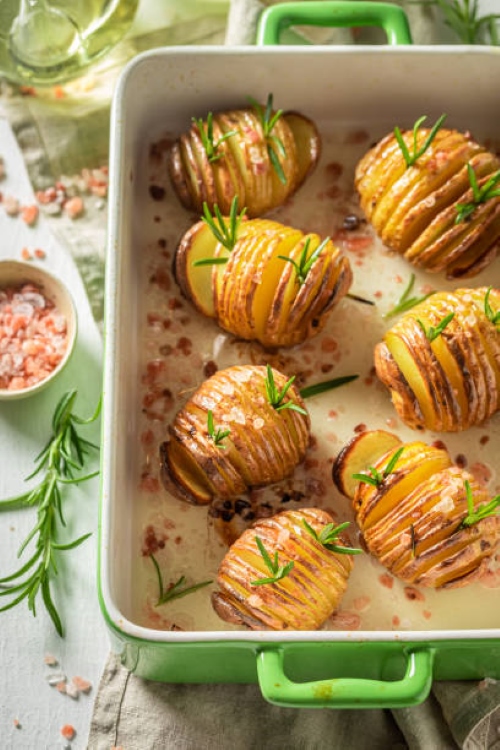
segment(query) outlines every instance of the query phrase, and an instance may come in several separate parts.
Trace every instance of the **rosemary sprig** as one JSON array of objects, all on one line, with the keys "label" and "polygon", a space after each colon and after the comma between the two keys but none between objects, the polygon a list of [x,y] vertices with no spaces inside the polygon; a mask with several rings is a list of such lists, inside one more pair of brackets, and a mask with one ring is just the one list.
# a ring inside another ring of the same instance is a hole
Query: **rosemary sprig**
[{"label": "rosemary sprig", "polygon": [[208,410],[207,415],[207,428],[209,437],[211,438],[215,446],[225,450],[226,446],[223,444],[223,440],[230,435],[231,430],[229,429],[215,428],[214,423],[212,410]]},{"label": "rosemary sprig", "polygon": [[309,236],[305,242],[300,255],[298,262],[289,257],[280,255],[278,257],[283,260],[292,264],[296,272],[296,278],[300,287],[304,283],[309,272],[314,263],[318,258],[322,251],[330,240],[329,236],[319,244],[309,257],[308,256],[309,248],[311,239]]},{"label": "rosemary sprig", "polygon": [[269,402],[276,411],[280,411],[284,409],[288,409],[296,411],[307,416],[307,411],[291,400],[284,401],[286,394],[295,380],[295,376],[292,376],[285,384],[281,390],[278,389],[275,383],[273,371],[269,364],[267,364],[267,374],[265,382],[266,393]]},{"label": "rosemary sprig", "polygon": [[219,150],[220,145],[229,138],[237,134],[237,130],[231,130],[224,133],[221,137],[214,141],[213,124],[213,113],[209,112],[207,116],[206,127],[202,118],[197,119],[193,116],[192,120],[198,128],[203,147],[207,155],[208,161],[212,163],[220,159],[223,155]]},{"label": "rosemary sprig", "polygon": [[417,318],[417,322],[420,327],[424,333],[429,342],[433,341],[442,334],[444,330],[448,325],[454,317],[455,313],[452,312],[447,315],[435,326],[430,326],[427,329],[425,325],[420,319]]},{"label": "rosemary sprig", "polygon": [[479,5],[477,0],[406,0],[411,4],[416,4],[429,7],[436,7],[442,13],[445,24],[455,33],[459,40],[465,44],[487,44],[498,45],[499,41],[496,29],[496,23],[500,18],[499,14],[489,14],[479,17]]},{"label": "rosemary sprig", "polygon": [[76,548],[89,537],[90,532],[68,543],[58,542],[59,526],[66,526],[63,510],[63,489],[65,485],[78,484],[97,475],[98,471],[74,477],[74,472],[80,472],[84,467],[87,455],[93,451],[98,451],[98,446],[79,435],[76,427],[90,424],[99,418],[100,402],[91,418],[83,419],[71,412],[78,392],[73,389],[64,395],[58,403],[52,418],[52,435],[43,449],[35,459],[36,469],[26,478],[26,482],[41,473],[43,477],[37,486],[30,491],[0,503],[0,509],[37,506],[37,517],[36,524],[20,546],[17,556],[21,556],[30,544],[34,542],[34,551],[26,562],[13,573],[0,579],[0,596],[13,597],[10,602],[0,608],[0,612],[11,609],[26,598],[30,612],[36,617],[36,597],[40,593],[46,609],[59,635],[63,636],[63,626],[52,597],[51,582],[58,573],[57,560],[58,553]]},{"label": "rosemary sprig", "polygon": [[414,296],[410,296],[413,290],[416,276],[412,272],[409,282],[395,306],[388,311],[383,317],[388,319],[405,312],[431,296],[435,292],[430,292],[420,297]]},{"label": "rosemary sprig", "polygon": [[262,557],[267,568],[272,575],[269,577],[255,580],[250,583],[254,586],[275,583],[289,575],[294,566],[294,561],[290,561],[285,565],[279,565],[278,556],[278,552],[274,552],[274,558],[271,558],[264,546],[261,539],[257,536],[255,536],[255,540]]},{"label": "rosemary sprig", "polygon": [[496,510],[500,505],[500,495],[496,496],[488,503],[476,509],[474,505],[472,489],[467,479],[464,483],[468,509],[468,513],[461,522],[458,528],[459,529],[467,528],[490,516],[498,515],[499,511]]},{"label": "rosemary sprig", "polygon": [[160,606],[170,601],[193,593],[199,589],[212,583],[212,580],[208,580],[191,586],[182,588],[185,582],[185,576],[181,576],[175,583],[169,585],[165,588],[159,564],[153,554],[149,554],[155,568],[157,576],[159,588],[159,595],[155,606]]},{"label": "rosemary sprig", "polygon": [[443,114],[438,119],[428,135],[423,145],[419,148],[417,146],[418,131],[420,127],[427,118],[426,116],[420,117],[415,123],[413,127],[413,153],[410,152],[404,140],[399,127],[394,127],[394,135],[402,152],[407,168],[413,165],[428,149],[445,119],[447,115]]},{"label": "rosemary sprig", "polygon": [[358,548],[352,548],[337,544],[338,537],[350,524],[348,521],[336,526],[332,523],[325,525],[321,530],[319,534],[310,525],[305,519],[302,519],[303,525],[309,533],[317,541],[330,551],[342,554],[348,554],[353,555],[360,554],[364,551]]},{"label": "rosemary sprig", "polygon": [[492,287],[490,286],[487,290],[484,301],[484,310],[487,317],[490,322],[498,328],[499,328],[500,324],[500,310],[496,311],[493,310],[489,302],[490,292],[491,294]]},{"label": "rosemary sprig", "polygon": [[331,390],[358,379],[359,375],[355,374],[355,375],[342,376],[338,378],[320,382],[303,388],[300,390],[300,394],[303,399],[306,399],[320,394],[327,391]]},{"label": "rosemary sprig", "polygon": [[465,203],[458,203],[454,206],[457,211],[457,215],[455,219],[455,224],[467,221],[479,205],[486,202],[492,198],[500,196],[500,188],[496,188],[500,180],[500,169],[486,181],[483,186],[479,187],[476,175],[472,166],[468,162],[467,167],[469,182],[473,192],[473,197],[472,201]]},{"label": "rosemary sprig", "polygon": [[371,466],[367,468],[369,473],[356,473],[351,476],[361,482],[377,487],[382,483],[384,479],[392,473],[404,449],[404,445],[395,452],[382,472]]},{"label": "rosemary sprig", "polygon": [[286,151],[282,140],[271,132],[284,111],[280,109],[273,114],[273,95],[269,93],[265,109],[252,97],[247,97],[255,111],[260,122],[267,145],[267,152],[271,163],[278,177],[282,184],[286,184],[287,180],[279,159],[280,154],[282,158],[286,158]]},{"label": "rosemary sprig", "polygon": [[[234,196],[232,201],[228,218],[223,217],[218,206],[214,206],[214,213],[212,214],[206,202],[203,203],[203,214],[202,219],[207,225],[218,242],[230,252],[232,251],[237,240],[237,236],[240,225],[246,212],[246,208],[243,208],[238,214],[238,196]],[[222,265],[228,262],[228,257],[211,257],[203,258],[193,262],[194,267],[213,265]]]}]

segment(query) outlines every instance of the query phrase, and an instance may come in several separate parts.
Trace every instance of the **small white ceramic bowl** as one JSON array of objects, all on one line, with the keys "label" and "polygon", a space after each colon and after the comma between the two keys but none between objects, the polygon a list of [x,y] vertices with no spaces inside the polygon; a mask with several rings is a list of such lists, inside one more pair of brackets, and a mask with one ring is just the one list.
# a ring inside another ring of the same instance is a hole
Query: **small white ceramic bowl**
[{"label": "small white ceramic bowl", "polygon": [[[68,363],[75,345],[77,330],[77,318],[76,309],[72,298],[67,288],[60,280],[50,273],[36,265],[30,263],[12,260],[0,260],[0,292],[7,288],[18,288],[25,284],[30,283],[36,286],[44,297],[52,302],[57,310],[66,320],[67,345],[63,355],[56,367],[44,378],[25,388],[17,389],[0,388],[0,400],[12,400],[24,398],[37,393],[46,387],[58,376]],[[0,332],[0,366],[2,353],[1,330]]]}]

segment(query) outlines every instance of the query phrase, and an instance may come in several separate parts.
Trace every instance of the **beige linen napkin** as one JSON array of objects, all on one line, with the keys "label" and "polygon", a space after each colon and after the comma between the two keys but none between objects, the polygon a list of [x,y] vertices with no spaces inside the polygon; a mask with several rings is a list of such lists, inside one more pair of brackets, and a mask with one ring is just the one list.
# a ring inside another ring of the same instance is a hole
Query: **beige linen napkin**
[{"label": "beige linen napkin", "polygon": [[[173,685],[148,682],[124,670],[116,654],[110,654],[97,693],[88,750],[109,750],[120,747],[124,750],[155,750],[160,747],[181,750],[317,750],[331,747],[340,750],[456,750],[500,750],[500,683],[489,679],[479,683],[435,683],[432,695],[420,706],[392,711],[284,709],[266,703],[255,685]],[[24,93],[4,82],[1,88],[1,100],[21,146],[35,190],[44,190],[66,177],[80,176],[83,169],[99,169],[107,164],[109,141],[109,105],[114,82],[124,62],[137,52],[160,45],[223,43],[235,45],[253,43],[258,17],[265,4],[256,0],[232,0],[227,25],[223,16],[201,13],[197,19],[178,22],[142,36],[126,39],[111,56],[94,69],[89,77],[56,91]],[[84,194],[85,213],[76,220],[64,214],[50,217],[52,228],[75,259],[87,289],[96,321],[102,321],[106,206],[99,196]],[[415,43],[449,42],[449,32],[437,23],[435,14],[427,9],[406,5]],[[314,43],[354,43],[349,30],[299,29],[300,33]],[[367,30],[356,41],[364,41],[373,33]]]}]

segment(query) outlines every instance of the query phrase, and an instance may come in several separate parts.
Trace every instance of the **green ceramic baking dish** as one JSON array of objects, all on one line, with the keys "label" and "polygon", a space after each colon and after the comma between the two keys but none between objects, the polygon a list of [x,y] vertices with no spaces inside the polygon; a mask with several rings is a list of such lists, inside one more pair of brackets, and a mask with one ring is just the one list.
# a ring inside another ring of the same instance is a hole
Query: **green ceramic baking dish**
[{"label": "green ceramic baking dish", "polygon": [[[495,574],[481,584],[444,592],[409,590],[394,580],[389,585],[382,569],[365,554],[357,563],[339,614],[319,632],[245,631],[222,623],[209,605],[213,584],[177,601],[156,607],[159,585],[151,555],[157,557],[166,583],[185,575],[187,583],[214,578],[235,520],[234,510],[189,506],[169,496],[158,479],[158,448],[176,408],[215,364],[220,367],[265,355],[221,333],[211,321],[203,320],[180,295],[171,274],[172,251],[179,237],[195,218],[179,205],[168,180],[164,158],[172,138],[209,111],[245,104],[247,95],[263,101],[271,91],[277,108],[301,110],[316,122],[323,138],[322,159],[310,180],[276,216],[305,225],[314,219],[320,230],[330,234],[346,212],[359,212],[352,186],[354,164],[371,142],[398,125],[407,127],[425,113],[433,123],[444,111],[452,125],[495,143],[500,104],[494,93],[500,73],[500,50],[487,48],[411,46],[406,19],[392,6],[362,3],[335,5],[343,24],[360,26],[370,5],[368,22],[384,27],[392,44],[367,47],[275,46],[282,29],[294,23],[326,23],[324,3],[305,3],[304,8],[277,6],[264,17],[257,47],[166,48],[139,55],[124,71],[115,92],[111,126],[110,205],[106,290],[104,411],[100,516],[99,591],[102,611],[124,665],[143,677],[170,682],[259,682],[264,698],[279,705],[318,707],[392,707],[416,704],[427,696],[433,680],[500,678],[500,601]],[[386,325],[381,315],[347,302],[317,340],[288,354],[288,369],[329,368],[333,361],[340,371],[366,374],[347,389],[319,396],[310,403],[316,444],[315,460],[271,495],[264,492],[252,500],[262,510],[268,501],[293,502],[294,495],[349,513],[330,480],[332,458],[357,426],[383,427],[395,417],[384,391],[369,385],[373,347]],[[381,311],[401,293],[393,279],[410,277],[405,261],[382,252],[381,248],[350,248],[355,266],[355,291],[377,300]],[[495,449],[500,435],[500,420],[494,418],[485,426],[445,437],[450,452],[489,469],[490,490],[499,493]],[[478,284],[500,284],[498,261],[474,280]],[[410,429],[396,425],[401,438],[412,438]],[[418,270],[418,283],[437,282]],[[445,289],[455,284],[439,279]]]}]

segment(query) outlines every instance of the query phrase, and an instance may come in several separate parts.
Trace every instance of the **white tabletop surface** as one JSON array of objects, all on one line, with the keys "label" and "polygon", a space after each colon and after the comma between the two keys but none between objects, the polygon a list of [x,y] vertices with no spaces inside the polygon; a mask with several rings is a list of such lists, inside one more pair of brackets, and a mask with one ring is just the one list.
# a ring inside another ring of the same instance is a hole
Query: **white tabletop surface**
[{"label": "white tabletop surface", "polygon": [[[25,601],[7,612],[0,612],[0,663],[2,670],[0,685],[0,749],[5,750],[41,750],[69,747],[73,750],[86,748],[94,697],[110,646],[106,629],[99,610],[96,589],[96,559],[99,480],[93,479],[77,487],[71,487],[66,496],[65,509],[66,523],[65,542],[91,531],[93,535],[78,548],[60,554],[60,570],[53,586],[54,598],[65,628],[64,639],[58,636],[40,600],[36,618],[29,611]],[[44,249],[47,258],[36,262],[65,280],[71,291],[78,311],[79,325],[77,344],[72,360],[61,377],[45,391],[27,400],[0,403],[0,500],[25,491],[28,486],[24,481],[34,467],[34,459],[49,437],[52,413],[61,395],[72,388],[79,389],[74,412],[83,418],[91,415],[98,400],[101,387],[102,342],[92,316],[79,274],[69,254],[52,236],[42,215],[35,227],[28,227],[21,219],[7,216],[0,203],[0,258],[19,259],[23,247]],[[0,155],[4,160],[6,176],[0,183],[0,193],[15,196],[26,204],[35,202],[22,157],[8,123],[0,115]],[[35,509],[0,512],[0,578],[18,569],[17,550],[35,522]],[[68,683],[76,675],[92,683],[91,691],[72,698],[49,684],[49,679],[59,674],[66,676]],[[65,724],[73,725],[77,733],[70,744],[59,732]],[[85,436],[94,441],[99,441],[99,425],[85,428]],[[44,662],[47,655],[56,657],[58,664],[50,667]],[[0,597],[0,606],[8,601],[8,597]],[[93,468],[98,468],[98,460],[93,460]]]}]

